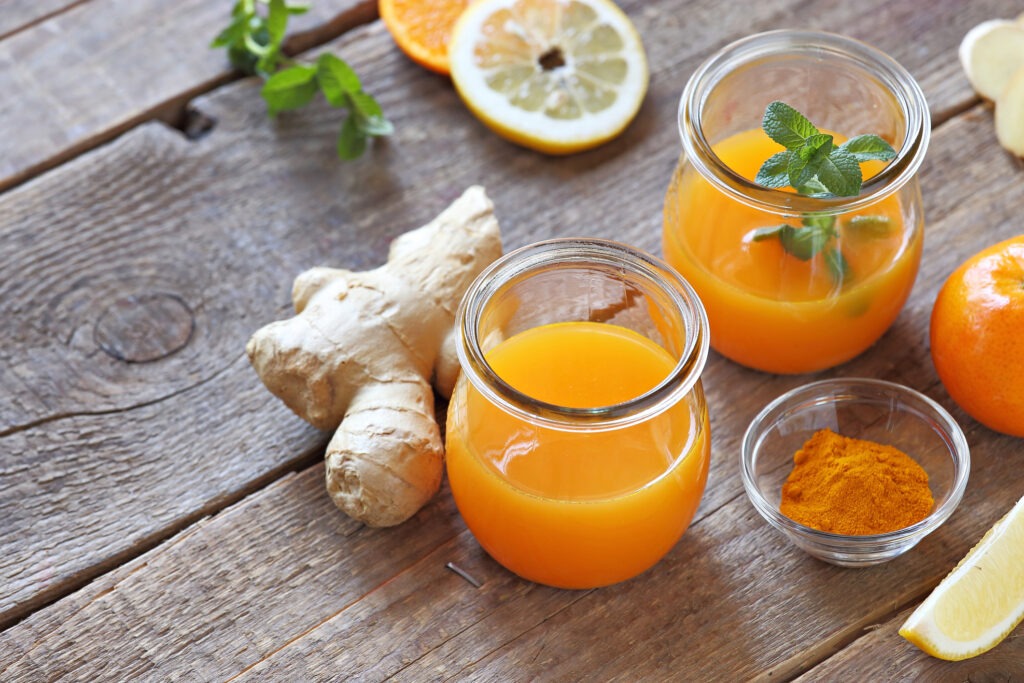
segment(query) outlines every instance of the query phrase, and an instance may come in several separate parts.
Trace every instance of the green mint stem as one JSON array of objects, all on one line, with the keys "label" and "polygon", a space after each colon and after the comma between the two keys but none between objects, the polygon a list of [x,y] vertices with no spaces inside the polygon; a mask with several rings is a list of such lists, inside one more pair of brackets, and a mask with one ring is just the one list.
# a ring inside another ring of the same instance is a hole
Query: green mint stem
[{"label": "green mint stem", "polygon": [[[863,181],[860,163],[871,160],[888,161],[896,157],[896,152],[886,141],[875,135],[858,135],[837,146],[832,135],[823,133],[804,115],[784,102],[774,101],[767,106],[762,121],[762,129],[771,139],[784,147],[784,151],[774,154],[761,165],[754,182],[770,189],[792,187],[800,194],[813,197],[853,197],[860,193]],[[787,224],[755,230],[753,240],[778,239],[786,252],[802,260],[809,260],[821,252],[835,281],[840,285],[851,276],[849,264],[839,248],[832,245],[837,235],[835,215],[808,213],[801,218],[803,226],[798,228]],[[863,222],[862,230],[867,234],[880,234],[879,221]]]},{"label": "green mint stem", "polygon": [[[212,40],[211,48],[226,48],[231,64],[246,74],[262,76],[266,82],[261,92],[270,116],[307,105],[318,93],[322,93],[332,107],[347,110],[347,116],[340,129],[336,149],[339,158],[347,160],[359,157],[365,150],[369,138],[393,134],[393,126],[385,117],[378,102],[363,90],[358,77],[348,64],[336,56],[328,53],[322,54],[315,64],[307,64],[281,54],[289,16],[307,12],[310,6],[304,4],[289,4],[284,0],[240,0],[233,5],[231,23]],[[258,11],[258,4],[266,7],[265,13]]]}]

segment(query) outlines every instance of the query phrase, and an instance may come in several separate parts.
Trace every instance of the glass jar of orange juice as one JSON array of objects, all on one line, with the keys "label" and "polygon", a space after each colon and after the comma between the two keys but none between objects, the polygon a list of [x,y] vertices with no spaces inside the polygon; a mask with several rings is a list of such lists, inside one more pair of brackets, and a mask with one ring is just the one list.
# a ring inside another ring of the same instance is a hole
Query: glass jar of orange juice
[{"label": "glass jar of orange juice", "polygon": [[[931,118],[922,91],[907,71],[886,55],[864,44],[834,34],[778,30],[753,36],[729,45],[706,61],[689,80],[681,98],[678,120],[684,150],[665,197],[663,241],[666,260],[692,284],[708,311],[712,347],[728,358],[752,368],[777,373],[803,373],[827,368],[851,359],[870,347],[893,323],[913,287],[922,251],[923,213],[917,174],[928,144]],[[817,189],[768,188],[754,181],[762,163],[785,148],[761,129],[768,103],[782,101],[802,114],[837,145],[857,135],[878,135],[896,152],[890,161],[868,160],[859,163],[863,184],[854,196],[836,196],[819,185]]]},{"label": "glass jar of orange juice", "polygon": [[708,415],[700,378],[708,352],[707,320],[702,305],[688,283],[661,261],[624,245],[597,239],[563,239],[539,243],[508,254],[483,272],[464,296],[457,322],[459,360],[463,370],[449,405],[446,438],[446,464],[451,489],[462,518],[484,549],[498,562],[525,579],[561,588],[591,588],[625,580],[651,567],[674,546],[692,519],[706,484],[710,454]]}]

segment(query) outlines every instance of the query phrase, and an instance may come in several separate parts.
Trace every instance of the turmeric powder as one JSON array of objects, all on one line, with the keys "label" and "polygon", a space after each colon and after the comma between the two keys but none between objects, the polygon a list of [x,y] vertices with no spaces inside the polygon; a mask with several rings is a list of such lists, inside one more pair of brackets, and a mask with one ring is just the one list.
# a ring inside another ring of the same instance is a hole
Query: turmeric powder
[{"label": "turmeric powder", "polygon": [[868,535],[896,531],[920,521],[931,512],[934,502],[928,483],[928,475],[920,465],[909,456],[895,447],[864,440],[845,437],[827,429],[816,432],[794,455],[794,468],[783,487],[780,511],[792,520],[809,527],[832,533],[847,535]]}]

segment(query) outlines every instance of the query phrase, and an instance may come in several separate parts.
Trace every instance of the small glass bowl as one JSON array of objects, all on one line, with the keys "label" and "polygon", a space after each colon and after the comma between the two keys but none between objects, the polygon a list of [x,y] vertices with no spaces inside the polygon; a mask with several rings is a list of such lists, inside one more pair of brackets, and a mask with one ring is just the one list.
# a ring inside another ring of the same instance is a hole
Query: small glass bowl
[{"label": "small glass bowl", "polygon": [[[886,381],[854,378],[822,380],[799,387],[773,400],[753,419],[742,441],[741,464],[743,484],[753,505],[766,520],[807,553],[826,562],[846,567],[863,567],[885,562],[907,551],[947,520],[962,499],[970,469],[969,447],[960,426],[940,405],[913,389]],[[779,512],[782,486],[792,470],[794,454],[816,431],[827,428],[845,436],[896,446],[917,461],[927,473],[935,504],[932,513],[922,521],[897,531],[875,535],[851,536],[823,532],[797,523]]]}]

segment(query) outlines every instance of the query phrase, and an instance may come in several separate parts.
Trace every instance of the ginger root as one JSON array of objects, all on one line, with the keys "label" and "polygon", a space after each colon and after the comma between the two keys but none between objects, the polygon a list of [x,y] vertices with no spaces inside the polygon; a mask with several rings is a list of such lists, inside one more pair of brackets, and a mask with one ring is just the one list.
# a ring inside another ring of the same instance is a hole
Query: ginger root
[{"label": "ginger root", "polygon": [[1013,75],[1024,63],[1024,25],[1014,21],[1002,19],[991,19],[983,22],[974,27],[964,36],[959,49],[959,57],[967,78],[976,92],[986,99],[996,102]]},{"label": "ginger root", "polygon": [[1003,89],[997,102],[995,113],[995,124],[998,141],[1003,148],[1019,157],[1024,157],[1024,63],[1022,63]]},{"label": "ginger root", "polygon": [[999,19],[985,21],[971,29],[960,43],[959,56],[966,75],[973,88],[982,96],[995,103],[995,119],[997,138],[1002,147],[1015,155],[1024,157],[1024,14],[1014,21]]},{"label": "ginger root", "polygon": [[301,417],[320,429],[337,429],[326,451],[326,485],[335,504],[347,514],[371,526],[390,526],[403,522],[417,512],[438,490],[442,478],[443,446],[434,412],[433,385],[441,395],[450,396],[459,370],[455,349],[454,317],[463,294],[478,274],[502,253],[498,223],[484,188],[473,186],[429,224],[394,239],[386,264],[372,271],[358,272],[316,267],[297,276],[291,295],[297,316],[261,327],[245,346],[250,361],[266,387]]}]

